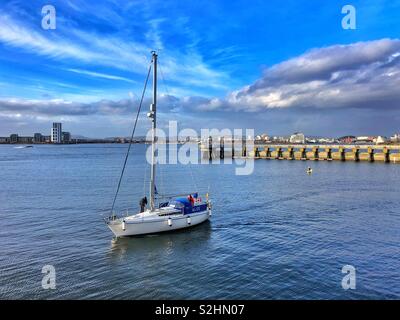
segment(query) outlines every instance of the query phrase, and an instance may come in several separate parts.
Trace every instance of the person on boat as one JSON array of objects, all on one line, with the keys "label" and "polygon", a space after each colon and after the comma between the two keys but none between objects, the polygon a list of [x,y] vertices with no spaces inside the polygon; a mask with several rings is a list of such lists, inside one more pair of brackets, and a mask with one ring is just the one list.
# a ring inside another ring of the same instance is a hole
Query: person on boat
[{"label": "person on boat", "polygon": [[139,203],[140,205],[140,211],[141,213],[144,212],[146,206],[148,202],[147,203],[147,198],[146,196],[142,198]]},{"label": "person on boat", "polygon": [[190,194],[188,197],[188,199],[192,206],[194,206],[194,203],[195,201],[192,195]]}]

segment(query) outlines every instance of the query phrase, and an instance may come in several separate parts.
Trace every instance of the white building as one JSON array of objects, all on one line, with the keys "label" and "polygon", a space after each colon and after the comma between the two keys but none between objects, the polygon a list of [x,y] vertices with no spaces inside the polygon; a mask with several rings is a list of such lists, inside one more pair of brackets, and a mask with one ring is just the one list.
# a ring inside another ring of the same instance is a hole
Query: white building
[{"label": "white building", "polygon": [[373,142],[377,144],[382,144],[386,142],[387,141],[386,137],[380,136],[379,136],[375,138]]},{"label": "white building", "polygon": [[394,134],[394,135],[390,137],[390,140],[393,142],[400,142],[400,134]]},{"label": "white building", "polygon": [[257,142],[258,141],[266,142],[270,140],[269,136],[265,134],[260,134],[262,135],[257,135],[256,138]]},{"label": "white building", "polygon": [[305,142],[305,137],[303,133],[301,133],[297,132],[290,136],[289,142],[292,143],[300,143],[304,144]]},{"label": "white building", "polygon": [[355,143],[360,144],[366,144],[374,142],[374,138],[375,139],[377,138],[366,136],[358,136],[357,138],[356,136]]},{"label": "white building", "polygon": [[335,141],[335,139],[331,138],[319,138],[318,137],[317,142],[323,144],[327,144],[334,143]]},{"label": "white building", "polygon": [[62,124],[60,123],[58,123],[54,122],[51,131],[51,142],[54,143],[61,143],[62,141]]}]

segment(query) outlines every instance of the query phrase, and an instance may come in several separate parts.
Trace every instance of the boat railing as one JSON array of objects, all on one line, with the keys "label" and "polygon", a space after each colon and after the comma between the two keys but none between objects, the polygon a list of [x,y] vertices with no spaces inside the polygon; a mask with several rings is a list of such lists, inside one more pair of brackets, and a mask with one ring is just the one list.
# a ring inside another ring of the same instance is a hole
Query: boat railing
[{"label": "boat railing", "polygon": [[177,197],[181,197],[188,196],[188,195],[197,193],[199,192],[190,192],[192,193],[176,194],[167,195],[169,194],[158,194],[157,197],[158,199],[162,198],[164,199],[168,199]]}]

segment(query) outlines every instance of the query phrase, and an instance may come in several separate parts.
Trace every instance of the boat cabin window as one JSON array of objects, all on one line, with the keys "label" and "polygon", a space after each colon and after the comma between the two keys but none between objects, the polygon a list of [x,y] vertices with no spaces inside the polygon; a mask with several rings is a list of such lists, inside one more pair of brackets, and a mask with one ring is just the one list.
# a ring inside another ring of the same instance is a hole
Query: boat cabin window
[{"label": "boat cabin window", "polygon": [[184,208],[184,204],[181,203],[181,202],[173,200],[173,201],[170,202],[169,205],[174,207],[175,208],[180,209]]},{"label": "boat cabin window", "polygon": [[164,202],[159,204],[159,208],[163,208],[169,206],[169,202]]}]

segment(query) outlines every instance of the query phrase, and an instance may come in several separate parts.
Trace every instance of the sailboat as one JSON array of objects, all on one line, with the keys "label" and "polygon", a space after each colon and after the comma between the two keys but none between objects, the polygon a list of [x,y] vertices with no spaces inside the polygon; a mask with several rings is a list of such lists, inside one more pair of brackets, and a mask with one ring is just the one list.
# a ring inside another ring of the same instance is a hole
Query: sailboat
[{"label": "sailboat", "polygon": [[[212,214],[211,202],[207,192],[206,197],[206,201],[203,201],[197,192],[192,192],[187,194],[169,198],[168,202],[163,202],[156,205],[156,165],[155,159],[156,153],[156,147],[155,145],[157,140],[156,131],[157,97],[157,53],[153,50],[152,55],[153,81],[153,89],[152,102],[150,106],[150,111],[147,115],[150,119],[152,123],[152,149],[149,200],[150,198],[149,208],[145,209],[143,205],[139,213],[118,217],[112,210],[111,215],[105,221],[108,226],[114,234],[116,238],[121,237],[150,234],[169,231],[186,228],[197,225],[209,219]],[[146,199],[144,203],[148,202],[146,197],[141,200]]]}]

